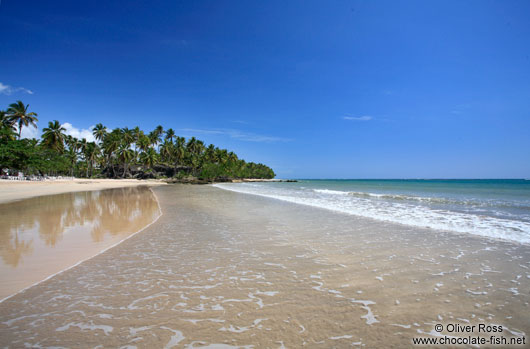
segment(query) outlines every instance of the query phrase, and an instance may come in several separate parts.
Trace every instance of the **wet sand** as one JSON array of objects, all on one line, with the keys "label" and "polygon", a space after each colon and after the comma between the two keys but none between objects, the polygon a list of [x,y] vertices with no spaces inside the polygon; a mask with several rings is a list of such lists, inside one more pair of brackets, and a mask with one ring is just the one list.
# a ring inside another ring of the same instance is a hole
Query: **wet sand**
[{"label": "wet sand", "polygon": [[156,198],[148,187],[129,187],[99,191],[79,192],[37,197],[0,205],[0,273],[2,280],[0,287],[0,300],[11,295],[81,261],[91,257],[135,233],[154,221],[161,214]]},{"label": "wet sand", "polygon": [[[530,246],[385,223],[271,199],[225,191],[209,186],[174,185],[154,188],[162,207],[163,216],[145,230],[115,247],[0,304],[0,346],[120,347],[178,347],[197,348],[209,345],[259,347],[319,348],[363,346],[368,347],[412,347],[412,337],[439,335],[433,329],[435,324],[501,324],[506,337],[523,337],[530,332]],[[442,335],[461,336],[443,331]]]},{"label": "wet sand", "polygon": [[33,197],[58,194],[72,192],[99,190],[114,188],[142,186],[153,186],[166,185],[166,183],[158,180],[115,179],[75,179],[71,180],[35,181],[22,181],[0,180],[0,204]]}]

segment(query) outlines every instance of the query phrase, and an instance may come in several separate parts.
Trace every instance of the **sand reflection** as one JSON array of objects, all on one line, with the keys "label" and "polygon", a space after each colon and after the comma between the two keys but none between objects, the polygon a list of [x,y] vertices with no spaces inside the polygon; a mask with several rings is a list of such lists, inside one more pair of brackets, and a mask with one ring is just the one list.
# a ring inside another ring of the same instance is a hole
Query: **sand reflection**
[{"label": "sand reflection", "polygon": [[0,205],[0,273],[3,282],[0,288],[0,299],[94,254],[142,228],[154,220],[159,214],[158,204],[152,192],[147,187],[133,187],[95,191],[71,193],[39,197]]}]

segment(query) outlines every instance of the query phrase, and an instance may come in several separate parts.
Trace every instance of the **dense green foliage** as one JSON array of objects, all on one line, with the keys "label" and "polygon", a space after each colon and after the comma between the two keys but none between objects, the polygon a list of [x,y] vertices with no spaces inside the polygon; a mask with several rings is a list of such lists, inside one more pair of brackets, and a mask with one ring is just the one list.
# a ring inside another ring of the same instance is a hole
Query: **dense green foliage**
[{"label": "dense green foliage", "polygon": [[169,173],[173,176],[180,178],[191,176],[210,180],[230,178],[273,178],[275,175],[272,169],[262,164],[257,164],[239,159],[235,153],[211,145],[207,146],[201,141],[193,137],[188,140],[177,136],[172,128],[165,131],[162,126],[158,126],[152,131],[146,134],[137,127],[133,129],[121,128],[110,130],[98,123],[92,130],[96,142],[89,142],[85,139],[80,140],[65,134],[65,130],[57,120],[48,123],[48,127],[43,128],[41,140],[20,138],[22,127],[36,127],[37,114],[28,111],[29,106],[19,101],[9,106],[8,111],[0,111],[0,168],[38,175],[64,175],[82,177],[100,176],[115,178],[125,178],[133,175],[144,178],[153,176],[161,173],[165,176]]}]

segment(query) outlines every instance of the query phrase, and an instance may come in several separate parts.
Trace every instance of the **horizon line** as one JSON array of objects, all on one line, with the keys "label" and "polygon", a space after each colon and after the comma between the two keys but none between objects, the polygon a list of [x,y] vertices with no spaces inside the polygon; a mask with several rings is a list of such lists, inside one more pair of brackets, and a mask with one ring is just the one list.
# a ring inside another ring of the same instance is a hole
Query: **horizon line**
[{"label": "horizon line", "polygon": [[469,177],[467,178],[291,178],[289,179],[304,180],[519,180],[530,181],[530,178],[525,178],[521,177],[515,178],[473,178]]}]

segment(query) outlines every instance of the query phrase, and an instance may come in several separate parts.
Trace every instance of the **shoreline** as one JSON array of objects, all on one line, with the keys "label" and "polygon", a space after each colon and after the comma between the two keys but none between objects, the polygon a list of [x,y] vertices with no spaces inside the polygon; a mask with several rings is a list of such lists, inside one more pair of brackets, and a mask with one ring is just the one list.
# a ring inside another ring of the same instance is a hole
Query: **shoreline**
[{"label": "shoreline", "polygon": [[60,194],[72,192],[92,191],[116,188],[140,186],[153,186],[166,185],[167,183],[161,180],[114,179],[77,179],[45,181],[34,182],[30,181],[20,181],[0,180],[0,204],[41,196]]}]

